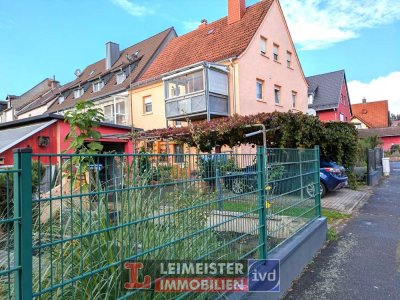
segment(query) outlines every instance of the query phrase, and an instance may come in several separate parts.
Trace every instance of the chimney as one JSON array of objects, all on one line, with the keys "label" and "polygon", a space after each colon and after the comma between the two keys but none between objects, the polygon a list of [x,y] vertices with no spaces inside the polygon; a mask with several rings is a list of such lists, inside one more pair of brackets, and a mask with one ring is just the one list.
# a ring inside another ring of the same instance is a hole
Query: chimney
[{"label": "chimney", "polygon": [[205,19],[203,19],[199,25],[198,28],[202,28],[206,27],[206,26],[208,23],[209,22]]},{"label": "chimney", "polygon": [[241,20],[246,10],[246,1],[244,0],[228,0],[228,25],[230,25],[236,22]]},{"label": "chimney", "polygon": [[367,103],[367,101],[365,97],[362,99],[362,103]]},{"label": "chimney", "polygon": [[109,43],[106,43],[106,70],[108,70],[112,68],[112,67],[119,58],[120,56],[119,44],[111,42],[107,42]]}]

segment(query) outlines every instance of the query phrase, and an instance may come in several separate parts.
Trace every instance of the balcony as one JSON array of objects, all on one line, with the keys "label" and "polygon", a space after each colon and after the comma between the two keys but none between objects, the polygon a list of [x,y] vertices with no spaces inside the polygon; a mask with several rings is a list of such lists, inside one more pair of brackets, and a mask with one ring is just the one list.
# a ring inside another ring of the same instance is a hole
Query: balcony
[{"label": "balcony", "polygon": [[167,120],[175,121],[196,120],[212,119],[211,118],[229,116],[229,94],[228,71],[226,66],[208,63],[202,63],[195,66],[179,71],[174,74],[167,77],[163,78],[166,98],[165,103],[166,116]]}]

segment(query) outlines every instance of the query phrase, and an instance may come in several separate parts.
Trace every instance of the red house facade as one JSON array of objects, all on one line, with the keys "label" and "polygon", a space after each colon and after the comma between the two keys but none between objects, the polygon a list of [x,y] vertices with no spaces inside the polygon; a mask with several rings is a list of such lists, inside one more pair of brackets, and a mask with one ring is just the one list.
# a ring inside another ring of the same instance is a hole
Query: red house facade
[{"label": "red house facade", "polygon": [[308,92],[309,108],[315,110],[317,115],[321,121],[335,121],[350,122],[352,117],[352,111],[350,99],[348,91],[347,82],[344,70],[334,72],[307,77],[307,81],[309,85]]},{"label": "red house facade", "polygon": [[[32,148],[33,154],[59,154],[64,152],[68,149],[69,141],[65,141],[65,136],[71,131],[69,124],[65,123],[63,117],[58,115],[47,115],[36,117],[0,124],[0,167],[13,165],[13,149],[22,148]],[[99,128],[95,129],[101,133],[102,137],[99,141],[104,145],[104,151],[115,151],[118,153],[133,153],[133,145],[132,141],[128,136],[131,131],[130,127],[105,123],[101,123]],[[50,158],[43,155],[40,159],[43,164],[57,163],[57,157],[53,156]],[[68,153],[74,153],[71,149]]]}]

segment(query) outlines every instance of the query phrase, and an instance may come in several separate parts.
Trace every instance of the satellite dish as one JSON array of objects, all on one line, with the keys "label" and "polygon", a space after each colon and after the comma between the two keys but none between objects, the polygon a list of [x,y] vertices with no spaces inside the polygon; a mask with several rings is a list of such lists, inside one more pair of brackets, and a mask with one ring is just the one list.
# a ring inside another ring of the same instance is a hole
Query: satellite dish
[{"label": "satellite dish", "polygon": [[307,115],[316,116],[317,116],[316,111],[315,109],[310,108],[309,110],[308,108]]},{"label": "satellite dish", "polygon": [[81,70],[79,69],[75,69],[77,70],[73,73],[78,77],[81,75]]}]

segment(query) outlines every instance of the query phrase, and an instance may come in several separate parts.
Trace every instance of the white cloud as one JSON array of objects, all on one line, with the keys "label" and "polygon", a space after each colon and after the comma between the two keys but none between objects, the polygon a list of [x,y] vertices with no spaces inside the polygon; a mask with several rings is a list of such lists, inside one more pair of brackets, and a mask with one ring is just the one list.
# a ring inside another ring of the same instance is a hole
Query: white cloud
[{"label": "white cloud", "polygon": [[365,83],[355,80],[348,83],[350,98],[352,103],[360,103],[364,97],[369,101],[382,100],[389,100],[389,109],[391,113],[400,114],[400,91],[399,87],[400,83],[400,72],[393,72],[385,77],[381,77],[374,79],[369,83]]},{"label": "white cloud", "polygon": [[386,0],[358,0],[354,1],[346,0],[282,0],[281,3],[293,37],[294,41],[299,45],[301,50],[311,50],[329,47],[336,43],[358,37],[359,33],[363,29],[376,27],[381,25],[388,24],[400,19],[400,1]]},{"label": "white cloud", "polygon": [[138,17],[149,15],[154,13],[155,12],[151,9],[143,5],[136,4],[131,1],[127,0],[111,0],[112,3],[120,7],[126,11],[128,13],[133,16]]},{"label": "white cloud", "polygon": [[199,21],[183,21],[182,24],[184,28],[185,31],[188,32],[192,31],[198,28],[198,27],[200,23]]}]

